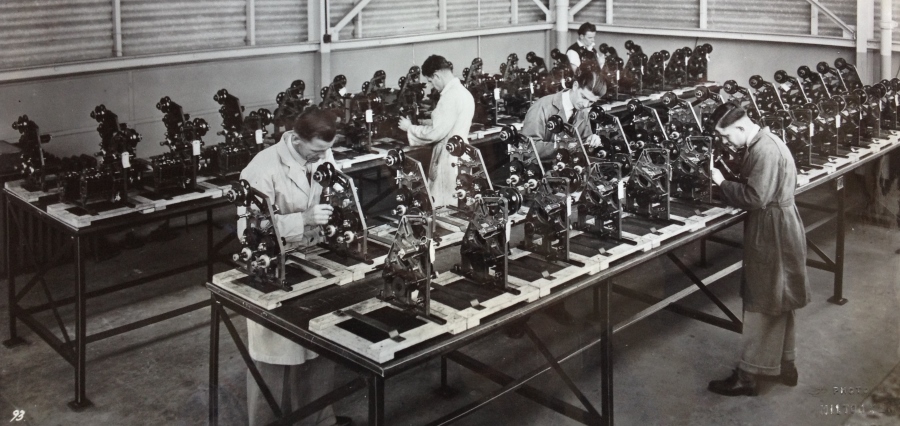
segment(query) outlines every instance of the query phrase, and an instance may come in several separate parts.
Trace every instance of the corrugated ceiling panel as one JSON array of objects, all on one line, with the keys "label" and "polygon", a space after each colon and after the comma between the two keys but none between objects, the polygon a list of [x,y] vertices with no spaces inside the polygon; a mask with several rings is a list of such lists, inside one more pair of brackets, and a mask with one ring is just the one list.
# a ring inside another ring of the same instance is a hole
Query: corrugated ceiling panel
[{"label": "corrugated ceiling panel", "polygon": [[586,22],[590,22],[596,25],[601,24],[605,24],[606,18],[606,0],[594,0],[582,9],[579,13],[575,15],[575,23],[579,24]]},{"label": "corrugated ceiling panel", "polygon": [[[546,22],[546,14],[535,4],[533,0],[518,0],[519,18],[518,20],[519,24],[542,23]],[[539,0],[547,7],[549,0]]]},{"label": "corrugated ceiling panel", "polygon": [[256,41],[257,45],[265,45],[295,43],[307,41],[308,37],[308,28],[307,1],[291,0],[255,0],[255,15]]},{"label": "corrugated ceiling panel", "polygon": [[362,37],[375,37],[407,35],[432,32],[436,32],[439,26],[438,7],[438,0],[372,0],[363,11],[362,26]]},{"label": "corrugated ceiling panel", "polygon": [[480,23],[481,27],[497,27],[510,25],[511,21],[511,4],[509,0],[480,0]]},{"label": "corrugated ceiling panel", "polygon": [[130,56],[161,53],[180,52],[242,46],[246,45],[246,2],[242,0],[122,0],[123,53]]},{"label": "corrugated ceiling panel", "polygon": [[[880,4],[881,4],[880,0],[875,0],[875,21],[874,25],[875,31],[875,38],[880,40],[880,23],[881,17]],[[892,20],[895,22],[900,22],[900,0],[892,2],[893,11],[892,12]],[[893,42],[900,42],[900,31],[896,27],[892,32]]]},{"label": "corrugated ceiling panel", "polygon": [[[820,2],[850,26],[856,27],[856,12],[857,6],[855,1],[839,0],[820,0]],[[841,27],[824,14],[819,13],[819,28],[818,35],[841,37],[843,32]],[[807,11],[807,16],[810,14]]]},{"label": "corrugated ceiling panel", "polygon": [[[337,24],[353,7],[360,0],[329,0],[328,4],[330,16],[330,25],[333,26]],[[352,39],[356,18],[346,26],[342,30],[339,34],[339,40],[345,40]],[[365,36],[365,17],[368,6],[361,11],[361,15],[356,15],[363,17],[363,31]]]},{"label": "corrugated ceiling panel", "polygon": [[635,26],[649,28],[699,28],[699,2],[695,0],[635,0],[623,1],[614,2],[613,11],[613,23],[617,25]]},{"label": "corrugated ceiling panel", "polygon": [[108,0],[74,0],[66,1],[0,0],[0,69],[7,69],[105,58],[113,56],[113,47],[112,2]]},{"label": "corrugated ceiling panel", "polygon": [[738,0],[708,0],[708,28],[711,30],[754,33],[785,34],[810,34],[810,4],[803,0],[758,0],[754,1]]},{"label": "corrugated ceiling panel", "polygon": [[478,0],[446,0],[447,10],[447,26],[448,30],[456,30],[478,28]]}]

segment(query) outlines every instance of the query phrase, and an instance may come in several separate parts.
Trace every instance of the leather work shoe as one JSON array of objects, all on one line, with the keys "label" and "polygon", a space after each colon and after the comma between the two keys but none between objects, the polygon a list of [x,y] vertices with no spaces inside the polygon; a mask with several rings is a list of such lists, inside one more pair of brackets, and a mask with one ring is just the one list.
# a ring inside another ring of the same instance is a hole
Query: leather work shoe
[{"label": "leather work shoe", "polygon": [[545,311],[547,316],[559,324],[565,326],[570,326],[575,324],[575,319],[573,315],[567,310],[564,303],[560,303],[549,308]]},{"label": "leather work shoe", "polygon": [[778,377],[781,382],[785,385],[793,387],[798,385],[798,371],[794,362],[786,362],[781,364],[781,373]]},{"label": "leather work shoe", "polygon": [[759,393],[757,383],[753,375],[745,372],[739,369],[734,369],[731,376],[725,379],[711,381],[708,386],[708,390],[715,393],[726,396],[738,396],[742,395],[751,396],[755,396]]}]

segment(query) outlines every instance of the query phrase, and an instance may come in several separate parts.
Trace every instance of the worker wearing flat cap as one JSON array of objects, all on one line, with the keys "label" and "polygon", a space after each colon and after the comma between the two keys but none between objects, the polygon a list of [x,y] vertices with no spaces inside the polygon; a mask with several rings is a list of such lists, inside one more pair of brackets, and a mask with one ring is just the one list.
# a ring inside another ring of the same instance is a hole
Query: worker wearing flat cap
[{"label": "worker wearing flat cap", "polygon": [[716,131],[731,148],[744,151],[740,173],[742,182],[727,180],[718,169],[712,169],[712,179],[720,188],[725,204],[747,210],[743,241],[744,253],[741,287],[743,310],[742,355],[737,367],[727,379],[710,381],[708,390],[727,396],[747,395],[754,396],[758,393],[758,380],[770,380],[796,387],[799,375],[795,363],[795,311],[809,303],[811,294],[807,275],[805,230],[794,199],[797,174],[793,158],[784,142],[767,128],[761,128],[750,119],[744,109],[736,104],[726,103],[715,110],[710,117]]},{"label": "worker wearing flat cap", "polygon": [[[307,246],[318,242],[321,225],[327,224],[333,207],[319,202],[323,187],[311,178],[318,166],[327,161],[335,162],[331,150],[336,134],[336,115],[313,107],[296,118],[292,131],[285,132],[279,142],[256,155],[241,174],[241,179],[246,180],[252,187],[266,195],[280,212],[272,218],[280,234],[289,246]],[[247,324],[250,356],[283,413],[292,412],[333,390],[334,364],[262,325],[248,319]],[[250,426],[268,424],[278,420],[249,370],[247,376],[247,393],[249,422]],[[331,405],[306,417],[297,424],[308,426],[348,425],[352,423],[348,417],[335,417]]]},{"label": "worker wearing flat cap", "polygon": [[467,140],[475,110],[474,98],[471,94],[453,74],[453,65],[443,57],[438,55],[431,55],[426,59],[421,68],[422,74],[433,87],[440,92],[440,98],[431,116],[431,120],[420,125],[413,125],[408,117],[400,117],[398,127],[407,133],[410,146],[433,145],[428,177],[429,188],[436,207],[456,204],[456,200],[453,196],[456,186],[457,171],[452,165],[452,157],[445,147],[448,140],[455,135]]}]

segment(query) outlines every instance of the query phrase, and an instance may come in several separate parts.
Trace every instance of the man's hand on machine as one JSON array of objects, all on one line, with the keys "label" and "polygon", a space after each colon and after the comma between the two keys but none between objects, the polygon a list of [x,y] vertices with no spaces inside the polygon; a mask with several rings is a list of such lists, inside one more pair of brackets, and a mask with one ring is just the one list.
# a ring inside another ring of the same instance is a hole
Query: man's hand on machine
[{"label": "man's hand on machine", "polygon": [[711,170],[711,178],[713,182],[717,185],[719,185],[725,180],[724,176],[721,171],[717,168],[713,167]]},{"label": "man's hand on machine", "polygon": [[398,124],[399,129],[403,131],[407,131],[411,126],[412,124],[409,118],[404,116],[405,117],[400,117]]},{"label": "man's hand on machine", "polygon": [[327,224],[333,212],[333,208],[331,205],[323,204],[318,204],[307,210],[302,214],[304,221],[305,226],[315,225],[323,225]]}]

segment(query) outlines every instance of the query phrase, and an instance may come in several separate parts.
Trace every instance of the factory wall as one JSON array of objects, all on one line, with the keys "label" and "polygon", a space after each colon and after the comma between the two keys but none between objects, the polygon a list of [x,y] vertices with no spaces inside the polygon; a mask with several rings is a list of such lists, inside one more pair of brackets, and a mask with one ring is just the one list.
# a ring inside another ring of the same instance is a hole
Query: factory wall
[{"label": "factory wall", "polygon": [[[0,84],[0,140],[16,142],[19,135],[9,126],[20,114],[27,114],[55,138],[44,148],[57,156],[96,152],[99,141],[89,112],[97,105],[104,104],[143,135],[143,141],[138,147],[138,156],[145,157],[165,151],[157,143],[163,139],[162,114],[154,108],[160,97],[169,96],[194,117],[204,117],[214,132],[220,128],[218,105],[211,99],[217,90],[224,88],[241,99],[248,111],[262,107],[274,109],[276,95],[297,78],[307,82],[306,97],[318,97],[318,88],[313,87],[315,72],[315,53],[307,53],[165,66],[47,79],[36,81]],[[355,91],[379,69],[384,69],[392,86],[413,65],[419,65],[431,53],[442,54],[454,63],[457,76],[477,56],[483,57],[486,71],[496,72],[509,53],[517,53],[523,66],[525,55],[530,49],[545,55],[550,48],[546,32],[485,36],[351,50],[339,50],[331,53],[332,75],[343,74],[348,77],[348,90]],[[813,65],[822,60],[832,61],[839,55],[852,61],[855,57],[852,49],[808,45],[636,35],[608,34],[601,31],[596,40],[616,47],[624,56],[624,42],[631,38],[649,52],[709,42],[713,45],[710,76],[713,81],[735,80],[744,85],[753,73],[770,79],[776,70],[785,69],[793,75],[799,65]],[[220,138],[211,133],[204,139],[209,143],[218,143]],[[570,40],[577,36],[571,31]]]},{"label": "factory wall", "polygon": [[[169,96],[193,117],[202,117],[209,122],[212,131],[203,139],[208,143],[218,143],[220,138],[213,133],[220,129],[219,105],[213,101],[213,94],[223,87],[239,98],[248,111],[263,107],[274,111],[276,95],[287,88],[294,79],[303,79],[307,84],[306,96],[319,99],[318,88],[313,87],[315,72],[315,53],[309,53],[165,66],[47,79],[37,81],[0,84],[0,139],[16,143],[19,134],[9,126],[19,115],[26,114],[41,126],[42,132],[52,134],[53,140],[44,147],[48,152],[58,155],[93,153],[98,150],[99,138],[96,132],[96,122],[88,116],[95,106],[103,104],[118,115],[121,121],[134,127],[144,138],[136,150],[140,158],[165,152],[158,142],[163,140],[164,128],[161,122],[162,114],[154,107],[161,97]],[[432,53],[444,55],[454,63],[457,76],[481,52],[487,69],[496,71],[509,53],[517,52],[524,63],[525,47],[541,52],[547,51],[546,35],[542,32],[537,33],[488,36],[394,46],[338,51],[331,53],[331,67],[333,75],[344,74],[348,79],[348,91],[355,92],[379,69],[384,69],[388,76],[388,82],[395,87],[397,79],[406,73],[410,66],[419,65]]]}]

